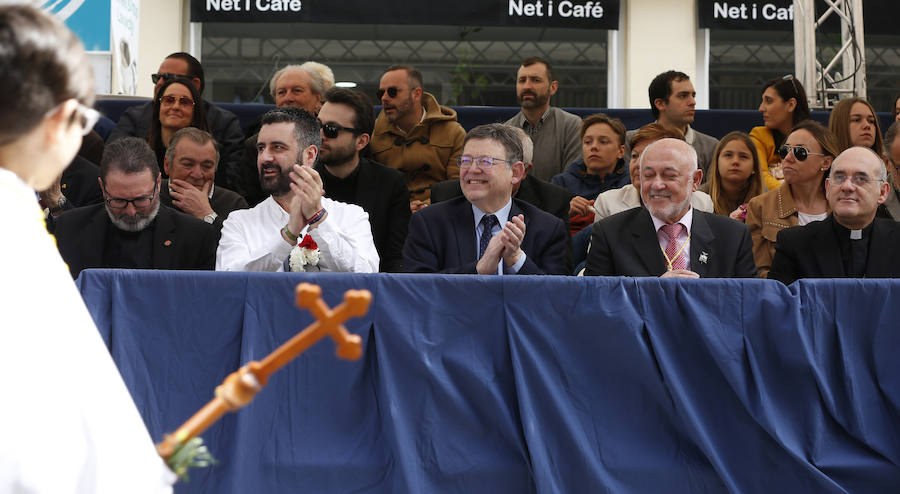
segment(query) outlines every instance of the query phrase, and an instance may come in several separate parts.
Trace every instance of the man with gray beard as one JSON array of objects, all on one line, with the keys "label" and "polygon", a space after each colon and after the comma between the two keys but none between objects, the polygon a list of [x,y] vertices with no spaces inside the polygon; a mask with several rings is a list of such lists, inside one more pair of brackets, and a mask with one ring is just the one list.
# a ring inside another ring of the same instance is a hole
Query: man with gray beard
[{"label": "man with gray beard", "polygon": [[107,145],[101,162],[99,183],[104,197],[104,203],[71,210],[56,218],[54,232],[59,250],[74,277],[87,268],[171,269],[210,270],[214,268],[217,237],[215,229],[203,221],[160,204],[160,173],[154,153],[144,139],[126,137]]}]

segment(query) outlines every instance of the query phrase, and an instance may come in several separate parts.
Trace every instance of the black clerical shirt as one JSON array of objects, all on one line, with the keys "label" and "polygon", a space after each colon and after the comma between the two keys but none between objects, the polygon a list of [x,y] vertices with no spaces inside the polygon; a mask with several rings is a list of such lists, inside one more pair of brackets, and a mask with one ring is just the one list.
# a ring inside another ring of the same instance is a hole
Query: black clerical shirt
[{"label": "black clerical shirt", "polygon": [[841,252],[841,256],[845,274],[849,277],[856,278],[861,278],[865,277],[868,255],[870,241],[873,228],[873,223],[871,223],[861,230],[850,230],[840,224],[836,221],[832,221],[833,226]]},{"label": "black clerical shirt", "polygon": [[128,232],[111,225],[107,230],[103,254],[104,267],[109,268],[142,269],[150,269],[154,268],[152,256],[153,250],[154,219],[146,228],[138,232]]}]

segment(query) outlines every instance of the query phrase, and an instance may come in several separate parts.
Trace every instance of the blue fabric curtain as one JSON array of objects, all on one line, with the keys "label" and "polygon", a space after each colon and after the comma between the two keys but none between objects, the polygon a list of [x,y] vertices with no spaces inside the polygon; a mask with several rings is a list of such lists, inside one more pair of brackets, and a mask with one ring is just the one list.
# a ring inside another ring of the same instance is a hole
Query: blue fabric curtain
[{"label": "blue fabric curtain", "polygon": [[769,280],[676,280],[609,278],[235,273],[86,270],[77,283],[155,441],[172,431],[210,399],[215,386],[243,363],[258,360],[313,321],[310,315],[294,306],[294,286],[301,281],[318,283],[329,306],[339,305],[346,289],[367,288],[375,297],[368,315],[347,322],[348,331],[362,335],[366,351],[358,362],[338,360],[331,341],[319,343],[273,377],[251,405],[217,423],[203,437],[221,464],[192,474],[192,482],[176,487],[179,493],[313,492],[320,493],[770,493],[774,492],[881,493],[900,490],[900,307],[894,298],[900,282],[868,280],[800,281],[789,288]]}]

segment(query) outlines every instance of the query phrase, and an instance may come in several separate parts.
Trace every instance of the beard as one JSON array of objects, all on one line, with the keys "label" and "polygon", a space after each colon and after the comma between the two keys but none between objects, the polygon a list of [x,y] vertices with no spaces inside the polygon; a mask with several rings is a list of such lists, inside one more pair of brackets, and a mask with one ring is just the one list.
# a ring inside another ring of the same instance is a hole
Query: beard
[{"label": "beard", "polygon": [[692,193],[689,191],[684,200],[679,203],[670,202],[669,204],[662,206],[651,205],[651,201],[648,201],[649,197],[645,197],[642,193],[642,200],[645,206],[654,217],[664,221],[678,221],[690,206],[692,197]]},{"label": "beard", "polygon": [[391,106],[396,110],[393,114],[389,114],[385,113],[386,117],[390,123],[395,123],[396,121],[401,119],[408,114],[412,110],[413,106],[413,98],[411,92],[406,101],[398,101]]},{"label": "beard", "polygon": [[333,167],[342,165],[352,160],[356,155],[356,149],[352,140],[347,146],[340,147],[331,145],[329,144],[327,150],[320,148],[320,152],[318,158],[318,162],[326,166]]},{"label": "beard", "polygon": [[118,229],[129,232],[139,232],[144,230],[151,224],[158,214],[160,207],[160,202],[157,195],[149,212],[143,213],[136,211],[134,215],[129,215],[125,213],[118,214],[112,211],[107,203],[106,210],[111,221]]},{"label": "beard", "polygon": [[[260,166],[259,178],[262,191],[266,194],[276,196],[282,196],[290,192],[290,183],[292,182],[290,176],[290,169],[286,170],[282,170],[280,166],[276,163],[267,163]],[[269,169],[277,169],[280,173],[275,177],[268,177],[264,176],[264,172]]]},{"label": "beard", "polygon": [[[532,91],[524,91],[517,95],[518,103],[524,108],[539,108],[548,103],[550,97],[549,93],[543,93],[543,94]],[[524,95],[531,95],[533,99],[525,100]]]}]

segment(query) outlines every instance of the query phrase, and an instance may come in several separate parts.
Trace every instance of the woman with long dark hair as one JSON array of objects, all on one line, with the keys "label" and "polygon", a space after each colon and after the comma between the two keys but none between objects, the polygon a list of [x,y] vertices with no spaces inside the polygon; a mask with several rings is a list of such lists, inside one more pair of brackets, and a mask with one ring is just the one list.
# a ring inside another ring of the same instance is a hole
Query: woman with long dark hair
[{"label": "woman with long dark hair", "polygon": [[782,78],[772,80],[767,82],[764,87],[759,111],[763,114],[764,126],[754,127],[749,134],[756,147],[760,163],[760,175],[767,190],[777,189],[782,183],[781,157],[776,153],[792,128],[800,122],[810,118],[810,112],[805,91],[801,83],[794,76],[789,75]]},{"label": "woman with long dark hair", "polygon": [[157,157],[159,166],[164,178],[168,178],[164,171],[164,157],[170,139],[178,130],[188,127],[194,127],[209,132],[206,116],[206,109],[199,92],[190,79],[183,77],[174,77],[164,82],[160,88],[154,101],[153,118],[147,140]]},{"label": "woman with long dark hair", "polygon": [[881,157],[884,153],[884,145],[879,122],[873,107],[866,99],[859,97],[855,97],[840,100],[831,111],[829,122],[829,128],[837,139],[840,153],[853,146],[860,146],[870,148]]}]

